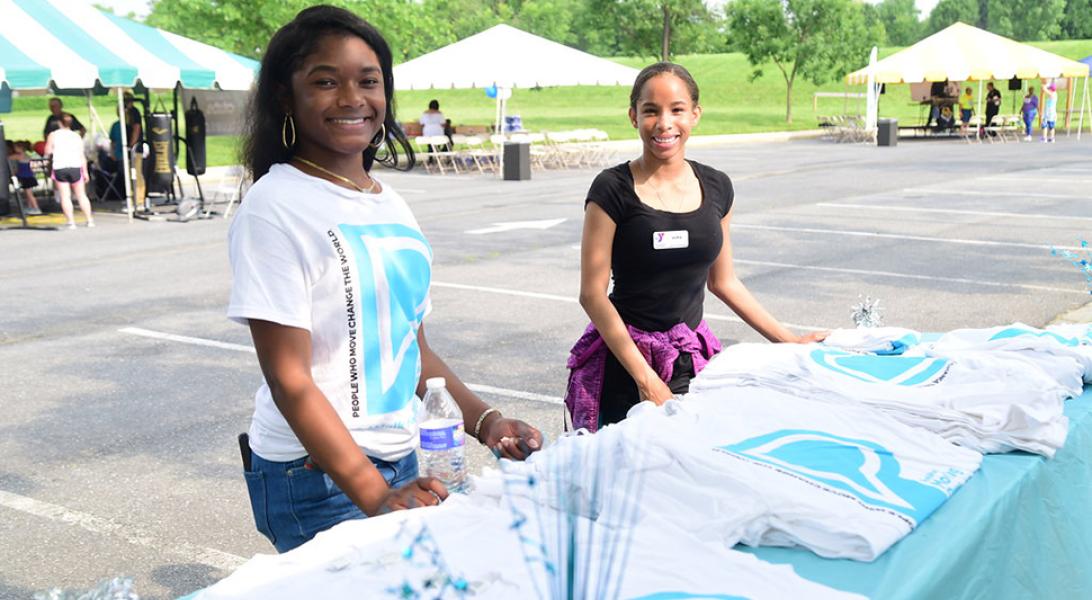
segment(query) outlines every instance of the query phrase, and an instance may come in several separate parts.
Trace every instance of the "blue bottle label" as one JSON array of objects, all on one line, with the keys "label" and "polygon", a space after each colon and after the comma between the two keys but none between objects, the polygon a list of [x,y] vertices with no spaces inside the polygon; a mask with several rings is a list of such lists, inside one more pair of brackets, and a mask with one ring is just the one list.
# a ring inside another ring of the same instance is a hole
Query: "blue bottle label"
[{"label": "blue bottle label", "polygon": [[465,441],[464,427],[462,423],[446,427],[433,429],[431,428],[420,428],[420,441],[421,449],[433,451],[441,450],[447,450],[463,446]]}]

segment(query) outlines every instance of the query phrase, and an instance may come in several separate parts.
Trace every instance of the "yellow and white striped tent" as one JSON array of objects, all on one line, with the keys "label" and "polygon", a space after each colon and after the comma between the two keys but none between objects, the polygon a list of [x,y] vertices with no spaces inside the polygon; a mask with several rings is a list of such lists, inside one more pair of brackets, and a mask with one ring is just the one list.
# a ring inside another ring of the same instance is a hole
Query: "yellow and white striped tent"
[{"label": "yellow and white striped tent", "polygon": [[875,85],[947,81],[961,82],[979,81],[979,110],[981,110],[981,82],[993,80],[1029,79],[1084,78],[1084,93],[1080,103],[1080,124],[1078,128],[1078,140],[1084,123],[1085,110],[1092,112],[1088,97],[1088,80],[1091,66],[963,23],[958,22],[909,47],[846,76],[847,84],[867,84],[871,73]]}]

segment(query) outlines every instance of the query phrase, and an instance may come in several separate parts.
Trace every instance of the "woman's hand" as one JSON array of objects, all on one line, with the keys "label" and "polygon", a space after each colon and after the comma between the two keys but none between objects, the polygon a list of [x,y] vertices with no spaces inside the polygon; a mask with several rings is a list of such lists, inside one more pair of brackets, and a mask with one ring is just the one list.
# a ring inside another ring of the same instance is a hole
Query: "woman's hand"
[{"label": "woman's hand", "polygon": [[795,337],[797,338],[791,341],[791,343],[795,343],[802,344],[822,342],[824,340],[830,335],[831,331],[827,330],[825,331],[818,331]]},{"label": "woman's hand", "polygon": [[650,401],[659,406],[671,399],[675,396],[666,383],[654,372],[650,370],[650,373],[643,382],[638,382],[638,387],[641,399]]},{"label": "woman's hand", "polygon": [[498,458],[507,458],[517,460],[524,460],[532,453],[542,448],[542,435],[540,431],[520,420],[500,417],[489,419],[485,422],[480,433],[480,441],[486,446],[491,449]]},{"label": "woman's hand", "polygon": [[422,477],[399,488],[387,489],[379,499],[374,509],[367,511],[370,516],[376,516],[399,510],[403,510],[429,506],[435,506],[448,496],[447,490],[439,480],[431,477]]}]

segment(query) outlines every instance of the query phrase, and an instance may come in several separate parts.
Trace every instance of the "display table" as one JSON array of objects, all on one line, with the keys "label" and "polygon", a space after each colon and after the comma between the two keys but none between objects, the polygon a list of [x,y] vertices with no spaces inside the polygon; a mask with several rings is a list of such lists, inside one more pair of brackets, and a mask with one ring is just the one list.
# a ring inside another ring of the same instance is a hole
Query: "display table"
[{"label": "display table", "polygon": [[[1013,599],[1042,598],[1092,598],[1092,388],[1086,388],[1082,397],[1067,402],[1065,411],[1071,422],[1065,446],[1051,460],[1021,452],[985,456],[980,470],[954,496],[914,531],[873,563],[821,558],[804,549],[736,547],[770,563],[791,565],[799,576],[836,589],[880,599],[968,598]],[[200,598],[200,591],[185,598]]]},{"label": "display table", "polygon": [[1086,387],[1082,397],[1067,402],[1065,412],[1071,422],[1066,444],[1052,460],[1021,452],[985,456],[980,470],[924,523],[873,563],[825,559],[802,549],[736,547],[771,563],[792,565],[800,576],[831,587],[879,599],[988,598],[992,600],[1042,598],[1092,598],[1092,387]]}]

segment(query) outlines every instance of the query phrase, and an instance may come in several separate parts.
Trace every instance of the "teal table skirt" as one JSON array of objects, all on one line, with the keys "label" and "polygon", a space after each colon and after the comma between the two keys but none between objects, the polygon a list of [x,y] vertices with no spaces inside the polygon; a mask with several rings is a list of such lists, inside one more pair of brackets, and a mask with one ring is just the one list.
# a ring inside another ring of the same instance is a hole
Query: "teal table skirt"
[{"label": "teal table skirt", "polygon": [[768,562],[791,565],[800,576],[841,590],[859,593],[875,599],[1092,599],[1092,387],[1087,387],[1080,398],[1068,401],[1065,412],[1071,422],[1066,444],[1051,460],[1021,452],[985,456],[980,471],[919,527],[873,563],[825,559],[801,549],[737,547]]}]

